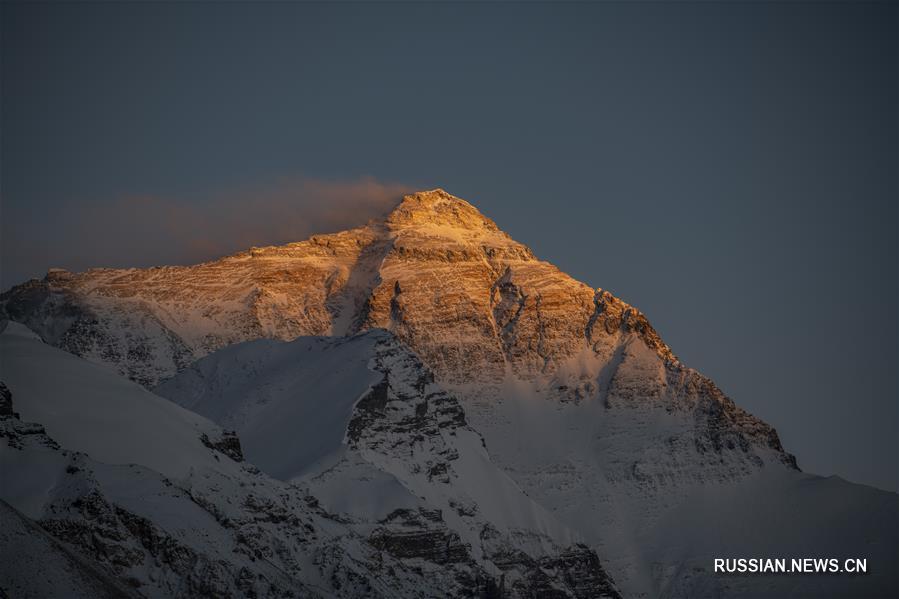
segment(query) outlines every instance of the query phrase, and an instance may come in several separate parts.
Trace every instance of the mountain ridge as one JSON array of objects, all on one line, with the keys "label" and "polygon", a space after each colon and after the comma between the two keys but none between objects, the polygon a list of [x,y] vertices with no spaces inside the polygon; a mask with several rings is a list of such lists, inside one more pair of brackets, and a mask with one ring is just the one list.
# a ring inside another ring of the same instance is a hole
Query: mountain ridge
[{"label": "mountain ridge", "polygon": [[[245,287],[209,289],[231,291],[217,300],[243,299],[256,318],[255,334],[285,339],[302,334],[351,334],[385,320],[382,314],[371,316],[370,309],[383,307],[385,290],[370,287],[371,278],[387,279],[376,270],[369,277],[354,277],[355,271],[381,265],[391,251],[401,258],[419,257],[430,252],[440,260],[449,262],[472,257],[472,253],[481,252],[492,261],[490,293],[501,295],[505,291],[514,293],[513,271],[509,261],[533,262],[589,292],[588,303],[595,308],[584,323],[587,337],[595,324],[611,325],[600,314],[605,310],[636,330],[645,331],[648,342],[666,359],[677,360],[640,311],[601,288],[594,288],[575,281],[550,264],[537,259],[526,245],[515,241],[469,203],[439,188],[408,195],[385,217],[347,231],[311,236],[307,239],[280,245],[256,247],[190,266],[158,266],[147,268],[94,268],[75,273],[53,267],[42,280],[31,279],[0,294],[0,307],[14,320],[21,319],[55,343],[63,333],[49,330],[38,322],[27,322],[32,304],[62,294],[63,300],[115,298],[141,299],[141,284],[152,298],[162,304],[177,293],[164,287],[166,283],[191,285],[188,280],[179,280],[179,275],[197,275],[202,280],[207,269],[257,270],[256,279],[244,272],[237,273],[247,279]],[[321,284],[325,289],[325,310],[308,310],[307,318],[278,323],[268,319],[266,295],[279,293],[282,283],[300,285]],[[314,270],[318,262],[329,258],[336,262],[321,280],[292,281],[278,262],[300,261],[297,270]],[[364,297],[344,326],[335,328],[343,307],[340,292],[366,291],[377,292],[376,297]],[[232,340],[213,338],[192,340],[188,349],[195,358]],[[164,305],[157,305],[159,324],[165,327],[175,321]],[[176,351],[160,375],[170,375],[179,362]],[[159,380],[126,370],[129,377],[150,385]],[[384,288],[395,293],[399,279]],[[246,264],[256,258],[270,264]],[[75,301],[82,305],[89,310],[91,302]],[[211,318],[208,312],[200,317]]]}]

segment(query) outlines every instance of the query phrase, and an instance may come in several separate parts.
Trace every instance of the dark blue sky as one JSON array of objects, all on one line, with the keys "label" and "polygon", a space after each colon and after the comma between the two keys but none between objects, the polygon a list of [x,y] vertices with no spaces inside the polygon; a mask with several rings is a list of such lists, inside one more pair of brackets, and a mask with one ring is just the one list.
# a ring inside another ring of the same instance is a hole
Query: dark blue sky
[{"label": "dark blue sky", "polygon": [[[899,358],[897,213],[899,17],[896,3],[619,3],[585,4],[230,3],[26,4],[2,3],[2,87],[0,155],[0,279],[4,288],[52,267],[129,266],[195,260],[248,243],[280,243],[285,235],[344,224],[328,212],[337,192],[441,187],[472,202],[540,256],[591,285],[604,287],[641,308],[685,362],[713,377],[738,403],[775,425],[803,468],[895,490],[899,485]],[[242,229],[241,205],[266,196],[277,209],[263,210]],[[152,214],[186,215],[174,233]],[[277,228],[265,218],[284,220],[284,206],[293,212],[291,228]]]}]

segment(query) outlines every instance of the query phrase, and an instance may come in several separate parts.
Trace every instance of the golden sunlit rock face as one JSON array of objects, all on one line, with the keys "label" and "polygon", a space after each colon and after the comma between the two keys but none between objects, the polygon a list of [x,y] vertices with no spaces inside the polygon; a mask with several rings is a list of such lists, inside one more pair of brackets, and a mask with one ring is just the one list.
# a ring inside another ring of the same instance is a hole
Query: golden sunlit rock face
[{"label": "golden sunlit rock face", "polygon": [[[653,346],[666,360],[672,356],[636,311],[619,300],[576,281],[546,262],[539,261],[526,246],[513,240],[470,204],[439,189],[406,196],[387,218],[359,228],[281,246],[257,248],[196,266],[122,270],[96,269],[76,274],[53,270],[44,281],[17,286],[3,297],[10,313],[34,324],[36,303],[46,310],[68,305],[71,329],[51,331],[52,341],[88,357],[117,362],[122,372],[148,385],[175,372],[188,361],[235,342],[263,337],[289,340],[302,335],[344,335],[371,328],[387,328],[411,345],[442,378],[454,382],[501,378],[507,371],[522,379],[552,373],[565,361],[589,345],[600,353],[632,325],[653,341]],[[131,331],[128,337],[112,338],[112,331]],[[85,341],[84,328],[91,330],[96,343]],[[147,372],[148,353],[155,359]],[[126,326],[102,326],[117,321]]]}]

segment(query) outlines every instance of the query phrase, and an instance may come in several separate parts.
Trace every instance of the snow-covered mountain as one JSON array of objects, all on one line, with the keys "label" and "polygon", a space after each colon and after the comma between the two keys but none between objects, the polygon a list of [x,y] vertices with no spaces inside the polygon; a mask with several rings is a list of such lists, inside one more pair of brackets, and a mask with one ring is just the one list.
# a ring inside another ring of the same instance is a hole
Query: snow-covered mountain
[{"label": "snow-covered mountain", "polygon": [[[359,542],[397,560],[423,559],[414,552],[444,547],[426,560],[461,588],[472,588],[472,580],[498,579],[523,596],[539,587],[579,597],[614,591],[605,570],[626,597],[897,595],[897,495],[800,472],[773,428],[739,408],[707,378],[679,362],[641,312],[607,292],[575,281],[512,239],[466,201],[436,190],[406,196],[386,218],[359,228],[277,247],[258,248],[197,266],[77,272],[54,271],[0,295],[0,306],[9,319],[25,324],[51,344],[125,376],[240,434],[247,457],[274,482],[312,494]],[[865,577],[723,576],[711,573],[713,557],[867,557],[872,565]]]},{"label": "snow-covered mountain", "polygon": [[[203,418],[149,392],[107,370],[49,346],[20,324],[10,322],[0,337],[0,376],[3,401],[0,417],[0,513],[1,589],[15,597],[124,596],[169,597],[364,597],[473,596],[504,584],[498,569],[462,544],[440,514],[406,490],[407,501],[390,506],[390,513],[370,512],[371,520],[357,522],[332,514],[303,486],[275,480],[244,461],[237,439]],[[523,597],[542,588],[569,588],[568,596],[617,596],[591,550],[574,544],[554,554],[547,551],[526,563],[523,555],[511,570],[524,573],[507,584],[517,583]],[[364,490],[364,483],[335,490],[335,497]],[[354,464],[361,480],[378,470]],[[367,426],[353,428],[363,438]]]},{"label": "snow-covered mountain", "polygon": [[[671,451],[673,435],[693,425],[682,413],[663,416],[651,408],[619,414],[599,402],[557,403],[526,386],[507,389],[491,420],[482,422],[494,443],[487,443],[469,426],[463,404],[441,389],[416,357],[387,332],[373,331],[349,338],[303,337],[291,342],[261,340],[239,344],[211,354],[156,388],[155,392],[239,432],[248,459],[270,474],[304,484],[328,510],[367,530],[394,510],[424,509],[441,513],[458,540],[488,560],[487,570],[503,572],[507,582],[523,579],[506,558],[519,551],[548,563],[561,553],[587,555],[578,545],[594,547],[627,596],[673,597],[846,596],[888,596],[895,582],[896,533],[896,529],[899,504],[895,495],[836,479],[807,475],[776,460],[750,469],[723,452],[677,464],[688,456]],[[780,556],[866,556],[872,573],[866,578],[802,577],[727,578],[709,575],[715,557],[769,555],[774,547]],[[637,455],[647,467],[670,468],[666,479],[621,471]],[[731,478],[722,478],[723,466],[714,462],[730,460]]]},{"label": "snow-covered mountain", "polygon": [[372,331],[349,338],[301,338],[289,343],[267,340],[242,343],[214,353],[155,389],[157,393],[215,421],[236,428],[248,459],[272,476],[304,484],[326,509],[369,534],[374,543],[401,556],[475,562],[502,581],[504,588],[526,597],[540,589],[566,596],[614,596],[614,592],[594,552],[578,542],[584,540],[524,494],[518,486],[492,462],[480,435],[469,427],[459,401],[436,384],[432,374],[413,353],[386,331]]}]

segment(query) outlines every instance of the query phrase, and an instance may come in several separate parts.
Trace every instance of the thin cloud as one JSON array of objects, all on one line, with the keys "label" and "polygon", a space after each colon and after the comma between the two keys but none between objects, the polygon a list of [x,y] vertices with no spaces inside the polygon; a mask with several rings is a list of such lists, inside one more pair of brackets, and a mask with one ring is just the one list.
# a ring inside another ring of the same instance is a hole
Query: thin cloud
[{"label": "thin cloud", "polygon": [[348,181],[331,181],[294,177],[268,185],[178,198],[147,195],[133,195],[110,200],[85,203],[52,220],[40,234],[23,237],[17,234],[17,226],[5,227],[2,276],[4,289],[29,277],[40,276],[50,267],[60,267],[75,271],[97,266],[116,267],[142,267],[167,264],[190,264],[209,260],[254,246],[278,244],[305,239],[313,234],[337,231],[365,224],[368,220],[386,215],[411,188],[405,184],[381,182],[370,178]]}]

